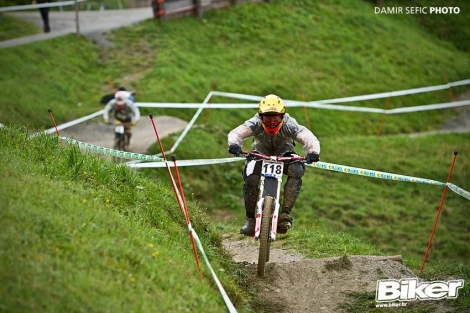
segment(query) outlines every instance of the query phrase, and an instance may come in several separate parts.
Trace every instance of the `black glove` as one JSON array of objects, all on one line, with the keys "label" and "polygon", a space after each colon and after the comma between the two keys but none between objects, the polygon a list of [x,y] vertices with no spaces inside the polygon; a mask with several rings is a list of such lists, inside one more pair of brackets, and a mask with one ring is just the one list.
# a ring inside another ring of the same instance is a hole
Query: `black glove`
[{"label": "black glove", "polygon": [[308,153],[306,157],[306,161],[309,165],[310,164],[314,162],[318,162],[320,159],[319,154],[315,152],[311,152],[313,153]]},{"label": "black glove", "polygon": [[234,144],[232,145],[230,145],[228,149],[228,152],[238,157],[241,153],[242,152],[242,148],[238,145]]}]

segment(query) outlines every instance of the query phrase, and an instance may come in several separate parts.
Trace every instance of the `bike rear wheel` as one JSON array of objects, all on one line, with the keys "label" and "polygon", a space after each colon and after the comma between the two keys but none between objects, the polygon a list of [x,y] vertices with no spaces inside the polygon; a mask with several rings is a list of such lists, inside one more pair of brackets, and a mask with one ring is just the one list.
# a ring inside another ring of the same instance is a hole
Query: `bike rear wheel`
[{"label": "bike rear wheel", "polygon": [[260,244],[259,251],[258,265],[257,276],[263,277],[265,273],[265,267],[266,263],[269,259],[270,247],[271,242],[269,236],[271,228],[272,216],[273,209],[274,203],[274,198],[270,196],[266,196],[264,200],[263,207],[262,218],[260,228],[260,235],[259,240]]}]

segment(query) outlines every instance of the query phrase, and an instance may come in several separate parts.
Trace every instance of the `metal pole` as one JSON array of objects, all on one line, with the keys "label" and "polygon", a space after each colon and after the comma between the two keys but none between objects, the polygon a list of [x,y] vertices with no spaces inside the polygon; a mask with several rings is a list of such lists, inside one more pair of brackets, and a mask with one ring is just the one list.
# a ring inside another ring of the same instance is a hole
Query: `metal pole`
[{"label": "metal pole", "polygon": [[77,37],[80,33],[79,26],[79,17],[78,10],[79,12],[78,4],[77,0],[75,0],[75,5],[76,25],[76,29]]}]

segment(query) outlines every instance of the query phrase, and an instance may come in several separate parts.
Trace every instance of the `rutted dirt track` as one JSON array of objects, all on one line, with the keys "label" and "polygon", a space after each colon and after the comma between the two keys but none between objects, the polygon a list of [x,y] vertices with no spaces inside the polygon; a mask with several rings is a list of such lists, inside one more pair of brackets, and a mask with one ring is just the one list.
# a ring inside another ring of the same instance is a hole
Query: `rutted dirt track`
[{"label": "rutted dirt track", "polygon": [[[102,122],[93,121],[88,123],[79,124],[65,129],[60,132],[62,136],[69,137],[80,141],[108,148],[113,148],[114,140],[114,130],[112,124],[107,125]],[[132,152],[145,154],[150,146],[156,142],[156,136],[150,119],[142,118],[132,129],[131,145],[128,149]],[[174,132],[183,130],[188,123],[178,118],[167,116],[157,116],[153,118],[160,138],[165,137]]]},{"label": "rutted dirt track", "polygon": [[[343,256],[331,258],[315,259],[309,259],[291,250],[271,249],[271,257],[266,268],[266,274],[264,278],[256,278],[258,254],[258,245],[253,238],[243,238],[239,235],[232,234],[225,237],[224,246],[233,256],[235,261],[250,271],[251,277],[247,279],[247,284],[254,286],[258,292],[258,296],[252,303],[253,307],[260,312],[292,313],[297,312],[353,312],[347,304],[353,302],[353,294],[366,294],[375,295],[377,280],[382,279],[400,279],[417,277],[414,273],[401,262],[401,256],[382,257],[378,256]],[[406,304],[408,308],[414,307],[427,308],[432,312],[453,312],[445,301],[416,301]]]}]

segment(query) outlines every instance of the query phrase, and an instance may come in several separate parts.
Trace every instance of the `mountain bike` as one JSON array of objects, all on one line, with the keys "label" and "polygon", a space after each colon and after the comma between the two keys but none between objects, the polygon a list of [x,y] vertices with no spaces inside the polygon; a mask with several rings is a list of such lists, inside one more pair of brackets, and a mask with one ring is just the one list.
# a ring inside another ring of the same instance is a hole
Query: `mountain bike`
[{"label": "mountain bike", "polygon": [[252,157],[262,162],[261,175],[259,186],[260,188],[257,206],[256,220],[254,238],[260,242],[258,260],[257,275],[263,277],[265,273],[265,266],[269,259],[271,242],[276,239],[280,204],[280,197],[283,174],[284,166],[286,162],[297,161],[305,162],[305,158],[300,156],[291,156],[287,157],[279,156],[270,156],[255,152],[241,151],[247,158]]},{"label": "mountain bike", "polygon": [[[125,137],[129,135],[126,131],[126,125],[131,123],[123,123],[119,120],[115,120],[114,124],[115,142],[114,149],[116,150],[123,151],[127,151],[129,142],[129,139]],[[123,159],[118,157],[114,157],[114,161],[117,163],[121,163],[124,161]]]}]

